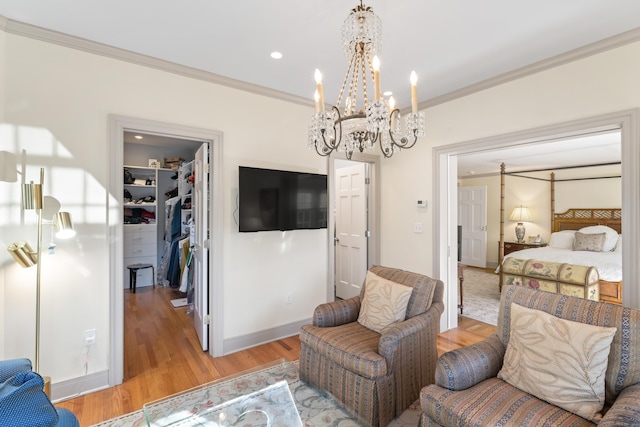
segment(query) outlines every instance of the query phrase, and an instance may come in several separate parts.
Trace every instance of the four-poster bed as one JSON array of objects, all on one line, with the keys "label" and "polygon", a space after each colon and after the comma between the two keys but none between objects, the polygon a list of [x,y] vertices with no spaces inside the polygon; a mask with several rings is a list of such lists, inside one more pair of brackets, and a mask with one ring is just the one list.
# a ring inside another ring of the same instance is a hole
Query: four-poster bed
[{"label": "four-poster bed", "polygon": [[[563,262],[571,264],[596,267],[600,277],[600,300],[620,304],[622,303],[622,272],[620,235],[621,235],[621,208],[573,208],[561,213],[555,213],[555,185],[557,181],[553,172],[549,180],[541,178],[522,175],[522,173],[539,172],[544,170],[537,170],[521,171],[517,173],[506,173],[504,162],[501,167],[500,227],[499,266],[501,266],[505,257],[504,250],[505,241],[504,237],[505,177],[509,175],[525,178],[549,181],[550,185],[551,217],[551,238],[548,246],[543,248],[527,249],[511,253],[506,256],[524,259],[536,259],[544,261]],[[597,231],[606,231],[610,237],[616,240],[606,251],[597,252],[573,250],[571,243],[575,235],[573,231],[586,230],[585,227],[597,227]],[[617,176],[601,176],[603,177],[570,179],[561,181],[592,179],[620,178]],[[607,166],[612,164],[602,164],[583,167]],[[502,276],[500,283],[502,285]]]}]

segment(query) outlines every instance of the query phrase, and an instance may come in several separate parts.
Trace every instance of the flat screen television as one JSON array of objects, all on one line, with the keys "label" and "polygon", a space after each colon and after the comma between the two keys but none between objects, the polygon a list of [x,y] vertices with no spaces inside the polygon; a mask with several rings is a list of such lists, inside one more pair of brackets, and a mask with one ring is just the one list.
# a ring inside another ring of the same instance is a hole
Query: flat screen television
[{"label": "flat screen television", "polygon": [[318,229],[327,228],[327,176],[322,174],[306,173],[239,166],[239,193],[238,202],[239,232],[250,232],[280,230]]}]

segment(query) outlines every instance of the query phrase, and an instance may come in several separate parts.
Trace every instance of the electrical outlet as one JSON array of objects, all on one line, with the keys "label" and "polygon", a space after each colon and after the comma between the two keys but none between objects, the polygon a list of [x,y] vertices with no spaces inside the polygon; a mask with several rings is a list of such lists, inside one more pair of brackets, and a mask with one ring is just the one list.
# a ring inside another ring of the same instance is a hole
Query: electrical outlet
[{"label": "electrical outlet", "polygon": [[89,330],[85,330],[84,333],[84,337],[85,345],[91,345],[95,344],[96,338],[96,329],[91,329]]},{"label": "electrical outlet", "polygon": [[422,233],[423,231],[423,227],[422,223],[415,223],[414,226],[414,233]]},{"label": "electrical outlet", "polygon": [[292,302],[292,295],[290,292],[286,294],[286,302],[287,304],[291,304]]}]

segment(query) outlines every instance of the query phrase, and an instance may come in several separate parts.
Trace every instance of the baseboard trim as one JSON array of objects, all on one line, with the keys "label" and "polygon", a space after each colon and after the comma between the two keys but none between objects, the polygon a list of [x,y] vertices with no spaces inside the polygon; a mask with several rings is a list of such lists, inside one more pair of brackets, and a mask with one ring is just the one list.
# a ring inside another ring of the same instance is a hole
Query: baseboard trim
[{"label": "baseboard trim", "polygon": [[109,388],[109,374],[108,370],[98,372],[89,374],[81,377],[55,383],[51,384],[51,399],[54,403],[78,397],[79,396],[95,392],[104,389]]},{"label": "baseboard trim", "polygon": [[223,342],[223,351],[225,355],[239,351],[269,342],[288,337],[299,334],[300,329],[302,325],[308,324],[312,323],[310,318],[261,331],[241,336],[225,339]]}]

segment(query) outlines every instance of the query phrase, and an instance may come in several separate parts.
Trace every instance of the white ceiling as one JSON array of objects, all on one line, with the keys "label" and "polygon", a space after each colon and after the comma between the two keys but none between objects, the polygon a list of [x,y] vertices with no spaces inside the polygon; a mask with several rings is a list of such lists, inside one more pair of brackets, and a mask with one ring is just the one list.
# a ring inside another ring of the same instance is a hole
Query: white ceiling
[{"label": "white ceiling", "polygon": [[621,135],[619,131],[600,132],[567,139],[557,139],[513,146],[513,147],[496,150],[478,151],[458,156],[458,177],[466,177],[488,175],[494,175],[500,173],[500,165],[504,163],[507,172],[514,172],[539,169],[561,168],[574,166],[599,165],[620,162],[621,158]]},{"label": "white ceiling", "polygon": [[[323,71],[326,102],[335,103],[347,66],[341,47],[341,25],[351,9],[360,3],[356,0],[250,0],[236,1],[196,0],[183,1],[167,0],[0,0],[0,15],[12,21],[26,23],[295,95],[311,100],[315,88],[313,73],[316,67]],[[507,0],[432,0],[394,1],[371,0],[366,2],[383,21],[383,38],[381,60],[382,91],[391,90],[401,108],[410,105],[409,74],[414,69],[419,77],[418,90],[421,103],[488,79],[640,27],[640,0],[541,0],[526,2]],[[279,60],[270,59],[270,52],[278,50],[285,56]]]}]

